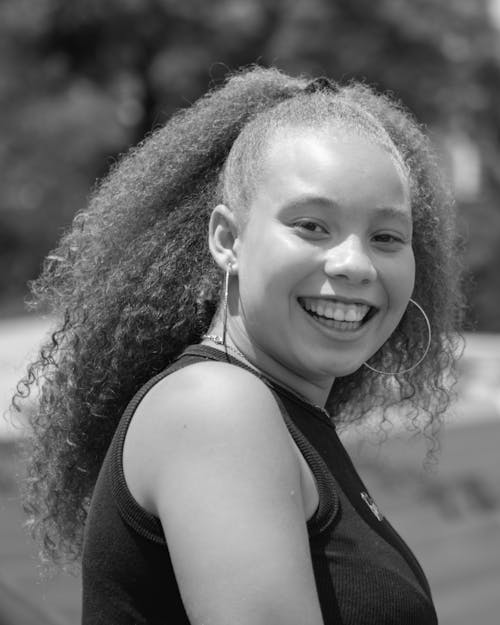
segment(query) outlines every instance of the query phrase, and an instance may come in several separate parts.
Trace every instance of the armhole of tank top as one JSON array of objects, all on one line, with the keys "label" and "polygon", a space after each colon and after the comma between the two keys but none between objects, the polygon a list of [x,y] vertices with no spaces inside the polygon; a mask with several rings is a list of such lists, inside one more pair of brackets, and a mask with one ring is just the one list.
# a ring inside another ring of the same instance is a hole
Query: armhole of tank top
[{"label": "armhole of tank top", "polygon": [[332,523],[340,511],[340,502],[335,481],[325,462],[293,421],[277,392],[269,386],[276,400],[288,430],[303,457],[310,468],[316,482],[319,498],[319,503],[314,513],[307,522],[308,533],[310,537],[316,536],[324,532]]},{"label": "armhole of tank top", "polygon": [[[167,545],[159,518],[148,512],[135,500],[126,483],[123,465],[123,452],[126,435],[133,416],[143,398],[154,386],[168,375],[181,368],[208,356],[204,354],[195,353],[195,349],[185,350],[181,363],[180,358],[165,370],[152,378],[138,390],[127,406],[121,418],[110,447],[107,470],[111,492],[120,514],[124,521],[140,535],[157,544]],[[314,514],[307,521],[308,535],[312,537],[321,534],[329,527],[339,512],[340,506],[336,483],[324,461],[293,421],[276,390],[267,385],[275,398],[287,428],[298,448],[311,470],[318,488],[319,502]],[[252,373],[254,371],[242,365]]]}]

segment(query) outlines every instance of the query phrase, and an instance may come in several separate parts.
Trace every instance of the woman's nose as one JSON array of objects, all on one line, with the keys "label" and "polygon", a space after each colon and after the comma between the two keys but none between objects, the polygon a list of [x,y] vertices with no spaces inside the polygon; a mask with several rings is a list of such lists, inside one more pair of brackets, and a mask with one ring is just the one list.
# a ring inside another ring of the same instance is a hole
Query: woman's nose
[{"label": "woman's nose", "polygon": [[325,261],[324,270],[328,277],[335,278],[342,278],[350,282],[357,283],[369,283],[376,279],[377,272],[368,253],[359,237],[352,235],[328,250]]}]

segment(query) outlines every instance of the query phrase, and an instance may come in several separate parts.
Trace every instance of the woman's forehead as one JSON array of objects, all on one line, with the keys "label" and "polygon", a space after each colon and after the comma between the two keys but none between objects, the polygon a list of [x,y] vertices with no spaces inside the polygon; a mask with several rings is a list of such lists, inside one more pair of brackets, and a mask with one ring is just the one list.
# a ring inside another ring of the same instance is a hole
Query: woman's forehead
[{"label": "woman's forehead", "polygon": [[405,189],[405,193],[409,193],[408,177],[400,161],[387,146],[363,134],[343,128],[326,130],[320,129],[291,128],[273,133],[262,156],[260,168],[260,183],[281,178],[285,180],[291,176],[302,180],[305,185],[309,182],[319,181],[322,185],[326,179],[331,178],[333,184],[343,183],[342,176],[350,176],[352,181],[360,182],[369,178],[379,177],[392,186]]}]

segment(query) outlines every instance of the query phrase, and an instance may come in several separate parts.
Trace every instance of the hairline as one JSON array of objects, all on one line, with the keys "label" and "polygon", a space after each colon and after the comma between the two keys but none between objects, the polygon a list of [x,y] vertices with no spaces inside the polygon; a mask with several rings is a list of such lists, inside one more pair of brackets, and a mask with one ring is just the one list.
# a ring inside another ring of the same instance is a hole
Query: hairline
[{"label": "hairline", "polygon": [[[277,137],[289,131],[306,134],[311,132],[321,133],[327,130],[333,130],[330,136],[337,139],[342,143],[342,133],[345,137],[354,136],[364,139],[386,151],[405,185],[409,200],[411,196],[411,173],[404,161],[402,155],[386,131],[380,124],[376,124],[375,128],[380,129],[380,133],[357,126],[353,123],[339,118],[331,117],[323,122],[310,121],[310,123],[303,121],[296,123],[290,120],[284,120],[274,126],[265,130],[262,134],[262,140],[256,145],[251,145],[250,149],[254,152],[254,157],[258,154],[260,158],[253,158],[252,171],[253,175],[251,180],[241,180],[242,192],[240,196],[247,195],[247,203],[233,202],[225,179],[225,167],[223,168],[222,201],[232,210],[235,215],[238,226],[244,229],[248,221],[252,201],[255,196],[271,144]],[[249,132],[245,128],[242,132]],[[258,130],[262,132],[262,127]]]}]

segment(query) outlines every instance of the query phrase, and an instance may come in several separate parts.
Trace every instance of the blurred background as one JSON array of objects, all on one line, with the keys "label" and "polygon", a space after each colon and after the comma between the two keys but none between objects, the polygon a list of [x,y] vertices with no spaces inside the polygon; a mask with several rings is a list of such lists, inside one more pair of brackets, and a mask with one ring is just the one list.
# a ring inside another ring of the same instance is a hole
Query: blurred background
[{"label": "blurred background", "polygon": [[[362,79],[402,100],[428,130],[454,190],[465,247],[467,310],[466,342],[458,402],[447,419],[440,462],[430,473],[422,469],[423,443],[395,430],[382,447],[366,442],[367,433],[349,432],[346,440],[375,498],[420,559],[430,579],[442,625],[497,625],[500,608],[500,350],[500,79],[500,0],[156,0],[0,0],[0,399],[2,412],[26,361],[50,327],[50,321],[26,312],[27,282],[38,274],[42,260],[85,202],[96,180],[104,175],[117,157],[172,114],[224,79],[228,71],[252,63],[277,66],[288,72],[330,76],[336,80]],[[79,623],[79,580],[64,574],[48,581],[38,578],[34,549],[23,532],[16,477],[23,469],[14,448],[23,431],[0,419],[0,624],[5,625],[52,622]]]}]

